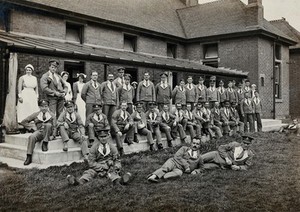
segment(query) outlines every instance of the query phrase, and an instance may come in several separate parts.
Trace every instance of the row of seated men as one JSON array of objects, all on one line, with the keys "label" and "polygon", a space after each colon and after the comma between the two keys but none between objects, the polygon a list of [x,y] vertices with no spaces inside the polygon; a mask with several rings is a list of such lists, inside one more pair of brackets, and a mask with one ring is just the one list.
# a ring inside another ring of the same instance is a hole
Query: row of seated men
[{"label": "row of seated men", "polygon": [[[236,109],[236,103],[231,104],[226,100],[224,108],[219,109],[219,103],[215,102],[215,106],[211,111],[209,102],[197,104],[193,111],[191,104],[184,105],[177,103],[174,109],[170,110],[169,105],[164,105],[162,111],[157,110],[155,101],[148,104],[150,108],[146,113],[142,110],[143,103],[136,103],[136,109],[131,115],[127,111],[127,102],[121,102],[121,108],[115,111],[112,116],[111,125],[108,121],[107,118],[102,112],[102,104],[93,104],[93,113],[88,116],[86,122],[86,126],[82,121],[80,116],[75,110],[75,105],[73,101],[67,101],[65,104],[65,109],[57,120],[54,114],[49,111],[49,102],[42,99],[39,103],[40,111],[32,114],[20,123],[25,126],[34,120],[37,129],[29,138],[26,161],[24,163],[26,166],[32,162],[32,156],[36,142],[42,142],[42,151],[48,151],[48,142],[55,138],[59,129],[63,144],[63,151],[68,151],[68,142],[70,138],[77,142],[81,143],[82,156],[87,159],[89,153],[88,148],[95,141],[95,133],[102,129],[109,129],[116,142],[117,148],[121,156],[124,154],[122,136],[125,135],[124,142],[130,145],[134,142],[138,143],[137,134],[146,135],[151,150],[162,149],[162,132],[166,134],[168,146],[172,147],[172,141],[177,138],[178,134],[182,142],[186,142],[186,131],[190,133],[191,140],[200,139],[202,135],[208,135],[212,138],[222,137],[223,134],[228,135],[230,131],[243,133],[244,128],[243,124],[239,119],[238,113]],[[88,138],[87,140],[85,131],[86,127],[88,130]],[[154,140],[154,136],[156,139],[156,147]]]}]

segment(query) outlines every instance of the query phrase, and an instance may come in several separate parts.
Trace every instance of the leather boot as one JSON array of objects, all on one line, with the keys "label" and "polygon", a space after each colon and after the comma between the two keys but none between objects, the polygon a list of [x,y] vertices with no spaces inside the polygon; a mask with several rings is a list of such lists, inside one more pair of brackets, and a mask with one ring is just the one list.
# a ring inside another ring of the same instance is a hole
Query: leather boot
[{"label": "leather boot", "polygon": [[24,163],[25,166],[31,164],[32,162],[32,155],[28,154],[27,155],[26,159]]},{"label": "leather boot", "polygon": [[48,142],[43,142],[42,145],[42,151],[44,152],[48,151]]},{"label": "leather boot", "polygon": [[168,141],[167,140],[168,146],[169,147],[173,147],[172,140]]},{"label": "leather boot", "polygon": [[120,156],[124,156],[125,152],[124,154],[124,149],[123,148],[119,148],[119,152]]},{"label": "leather boot", "polygon": [[159,143],[157,146],[159,150],[163,149],[163,147],[162,143]]},{"label": "leather boot", "polygon": [[154,144],[150,144],[150,151],[155,151]]},{"label": "leather boot", "polygon": [[64,141],[63,144],[63,151],[67,152],[68,150],[68,146],[67,141]]},{"label": "leather boot", "polygon": [[135,143],[139,143],[139,141],[137,135],[138,134],[134,134],[134,141]]}]

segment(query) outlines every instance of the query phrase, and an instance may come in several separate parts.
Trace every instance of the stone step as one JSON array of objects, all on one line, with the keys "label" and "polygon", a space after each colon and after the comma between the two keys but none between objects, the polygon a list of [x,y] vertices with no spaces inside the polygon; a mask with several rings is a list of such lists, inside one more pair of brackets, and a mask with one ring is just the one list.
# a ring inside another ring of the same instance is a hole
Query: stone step
[{"label": "stone step", "polygon": [[283,122],[281,120],[273,119],[262,119],[262,125],[264,126],[273,125],[280,124]]},{"label": "stone step", "polygon": [[265,132],[272,132],[279,131],[280,127],[284,125],[285,124],[274,124],[276,125],[271,125],[263,126],[262,131]]}]

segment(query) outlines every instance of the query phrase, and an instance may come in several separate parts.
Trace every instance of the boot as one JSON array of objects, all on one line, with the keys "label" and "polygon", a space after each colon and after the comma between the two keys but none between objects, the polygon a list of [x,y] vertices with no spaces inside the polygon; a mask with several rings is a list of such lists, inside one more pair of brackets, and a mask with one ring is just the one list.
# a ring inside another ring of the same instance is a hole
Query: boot
[{"label": "boot", "polygon": [[147,178],[148,181],[154,183],[158,183],[159,182],[156,175],[153,174],[151,175]]},{"label": "boot", "polygon": [[173,147],[172,140],[168,141],[167,140],[168,146],[169,147]]},{"label": "boot", "polygon": [[135,143],[139,143],[139,141],[137,135],[138,134],[134,134],[134,141]]},{"label": "boot", "polygon": [[32,155],[28,154],[27,155],[26,159],[24,163],[25,166],[31,164],[32,162]]},{"label": "boot", "polygon": [[63,144],[63,151],[67,152],[68,150],[68,146],[67,141],[64,141]]},{"label": "boot", "polygon": [[84,184],[84,180],[79,180],[72,175],[68,175],[67,178],[69,186],[70,185],[75,185],[73,186]]},{"label": "boot", "polygon": [[160,144],[157,144],[158,150],[163,149],[163,147],[162,143],[158,143]]},{"label": "boot", "polygon": [[155,151],[154,144],[150,144],[150,151]]},{"label": "boot", "polygon": [[45,142],[45,140],[42,144],[42,151],[44,152],[48,151],[48,142]]},{"label": "boot", "polygon": [[123,186],[121,182],[121,179],[119,178],[113,181],[114,186],[121,187]]},{"label": "boot", "polygon": [[125,152],[124,154],[124,150],[121,146],[121,148],[119,148],[119,152],[120,156],[124,156]]}]

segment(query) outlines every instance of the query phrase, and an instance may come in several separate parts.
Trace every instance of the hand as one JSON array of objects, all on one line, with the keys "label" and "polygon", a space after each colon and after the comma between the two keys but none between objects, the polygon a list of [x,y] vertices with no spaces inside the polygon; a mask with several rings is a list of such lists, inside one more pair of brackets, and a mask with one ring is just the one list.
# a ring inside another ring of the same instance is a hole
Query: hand
[{"label": "hand", "polygon": [[69,125],[66,123],[64,123],[64,125],[65,129],[69,129]]},{"label": "hand", "polygon": [[23,98],[19,97],[19,99],[18,99],[20,103],[23,103]]},{"label": "hand", "polygon": [[122,132],[119,131],[117,134],[118,135],[121,137],[123,135]]},{"label": "hand", "polygon": [[56,137],[53,135],[52,135],[48,138],[52,141],[53,139],[54,141]]},{"label": "hand", "polygon": [[225,159],[227,165],[232,165],[232,161],[227,157]]},{"label": "hand", "polygon": [[130,127],[129,124],[126,124],[124,128],[124,129],[126,132],[129,128]]},{"label": "hand", "polygon": [[231,168],[231,169],[236,171],[242,169],[240,167],[236,165],[232,165]]},{"label": "hand", "polygon": [[185,173],[190,173],[191,171],[189,167],[185,169]]}]

